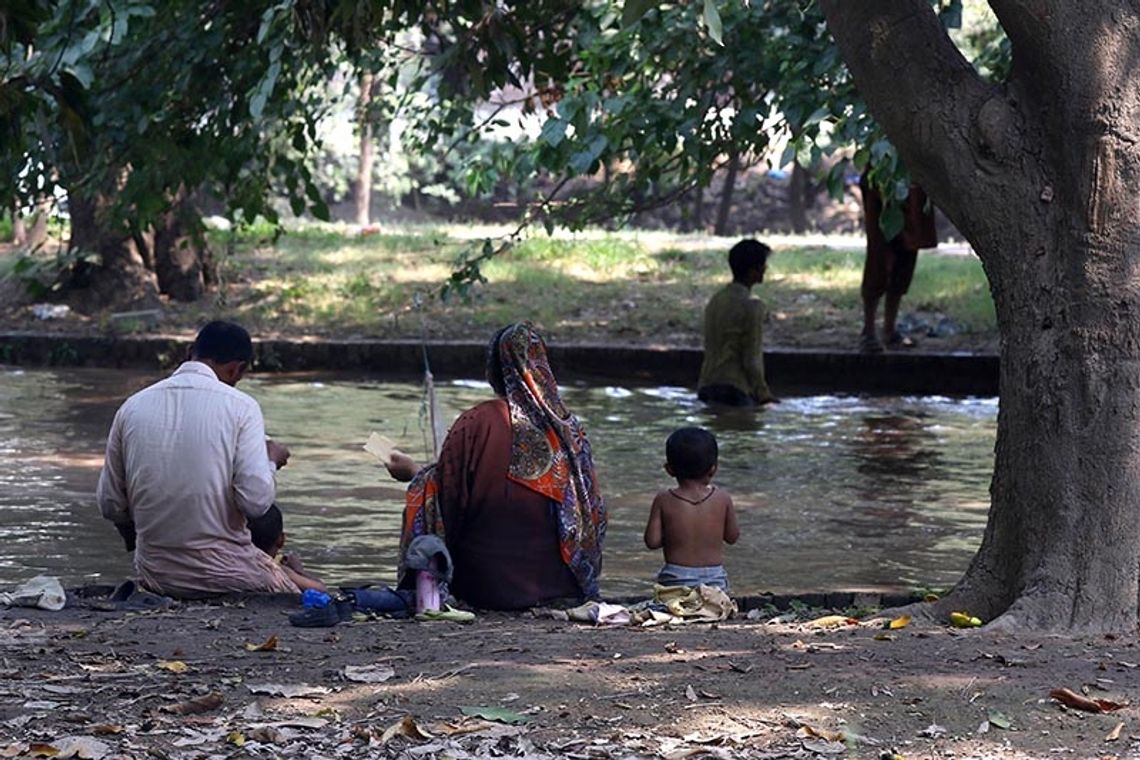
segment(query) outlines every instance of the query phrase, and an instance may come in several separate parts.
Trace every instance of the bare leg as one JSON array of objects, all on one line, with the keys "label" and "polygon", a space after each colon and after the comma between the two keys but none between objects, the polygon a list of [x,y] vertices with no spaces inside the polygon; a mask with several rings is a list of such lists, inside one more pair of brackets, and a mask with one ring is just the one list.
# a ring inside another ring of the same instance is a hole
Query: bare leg
[{"label": "bare leg", "polygon": [[[884,300],[883,333],[883,339],[888,342],[896,331],[896,326],[898,313],[902,295],[887,293]],[[872,312],[872,321],[874,316]]]},{"label": "bare leg", "polygon": [[864,310],[864,324],[859,343],[859,352],[866,354],[875,354],[883,352],[883,347],[875,332],[875,318],[879,299],[878,295],[870,298],[865,297],[863,302]]},{"label": "bare leg", "polygon": [[[864,321],[863,326],[862,335],[875,336],[875,319],[879,301],[879,297],[863,298]],[[897,312],[897,298],[895,305]],[[888,296],[888,304],[890,303]]]}]

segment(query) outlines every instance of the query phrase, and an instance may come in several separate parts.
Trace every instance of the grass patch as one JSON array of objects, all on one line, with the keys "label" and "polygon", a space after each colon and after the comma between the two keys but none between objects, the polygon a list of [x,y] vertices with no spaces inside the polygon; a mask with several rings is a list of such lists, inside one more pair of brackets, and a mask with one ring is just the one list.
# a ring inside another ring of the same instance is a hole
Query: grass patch
[{"label": "grass patch", "polygon": [[[325,226],[290,231],[276,239],[254,226],[231,233],[211,233],[215,241],[232,240],[232,254],[224,257],[220,309],[262,331],[346,334],[382,338],[421,338],[481,339],[506,322],[526,318],[538,323],[554,340],[651,342],[699,346],[702,310],[709,296],[729,279],[725,250],[702,239],[601,235],[571,239],[537,235],[520,242],[482,268],[488,282],[471,289],[469,297],[441,300],[439,293],[460,253],[482,242],[460,239],[434,227],[359,236]],[[847,345],[835,335],[855,336],[862,318],[859,294],[863,251],[784,246],[773,252],[767,281],[755,289],[770,311],[767,345]],[[974,257],[923,254],[902,312],[922,312],[927,321],[948,318],[972,335],[994,332],[994,315],[981,265]]]}]

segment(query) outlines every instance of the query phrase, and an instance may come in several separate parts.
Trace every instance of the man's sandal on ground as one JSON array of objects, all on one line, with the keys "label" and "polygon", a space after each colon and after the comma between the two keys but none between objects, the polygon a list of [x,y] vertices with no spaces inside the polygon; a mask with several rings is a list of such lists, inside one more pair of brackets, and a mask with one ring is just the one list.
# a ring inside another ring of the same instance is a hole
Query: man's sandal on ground
[{"label": "man's sandal on ground", "polygon": [[312,607],[290,614],[288,619],[291,625],[298,627],[331,627],[351,620],[353,613],[353,602],[348,599],[332,600],[328,605],[321,607]]}]

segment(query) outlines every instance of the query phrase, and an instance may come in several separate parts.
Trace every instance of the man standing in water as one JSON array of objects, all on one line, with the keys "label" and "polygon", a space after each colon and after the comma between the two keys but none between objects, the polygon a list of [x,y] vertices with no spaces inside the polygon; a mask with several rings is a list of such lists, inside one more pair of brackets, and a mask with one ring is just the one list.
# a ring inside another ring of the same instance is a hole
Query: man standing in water
[{"label": "man standing in water", "polygon": [[777,401],[770,391],[765,378],[762,343],[764,308],[762,302],[751,295],[751,287],[763,281],[770,247],[753,239],[745,239],[733,246],[728,257],[733,280],[711,298],[704,311],[704,356],[698,383],[698,398],[707,403],[740,406],[753,406]]},{"label": "man standing in water", "polygon": [[129,397],[116,413],[107,441],[106,458],[96,492],[101,515],[114,523],[135,553],[134,564],[139,581],[149,590],[173,596],[188,597],[237,591],[292,592],[299,590],[283,570],[252,543],[246,519],[261,517],[275,501],[275,470],[285,465],[290,454],[285,447],[266,439],[262,413],[257,401],[235,388],[253,360],[252,340],[245,329],[233,323],[214,321],[200,329],[188,358],[171,376]]}]

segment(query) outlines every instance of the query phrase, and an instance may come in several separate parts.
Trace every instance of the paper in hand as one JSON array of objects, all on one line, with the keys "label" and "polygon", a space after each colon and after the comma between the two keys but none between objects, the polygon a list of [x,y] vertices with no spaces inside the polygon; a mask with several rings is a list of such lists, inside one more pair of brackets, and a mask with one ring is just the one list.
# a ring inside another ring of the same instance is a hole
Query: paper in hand
[{"label": "paper in hand", "polygon": [[397,450],[394,442],[390,439],[373,431],[362,448],[374,456],[383,464],[387,464],[391,462],[393,452]]}]

